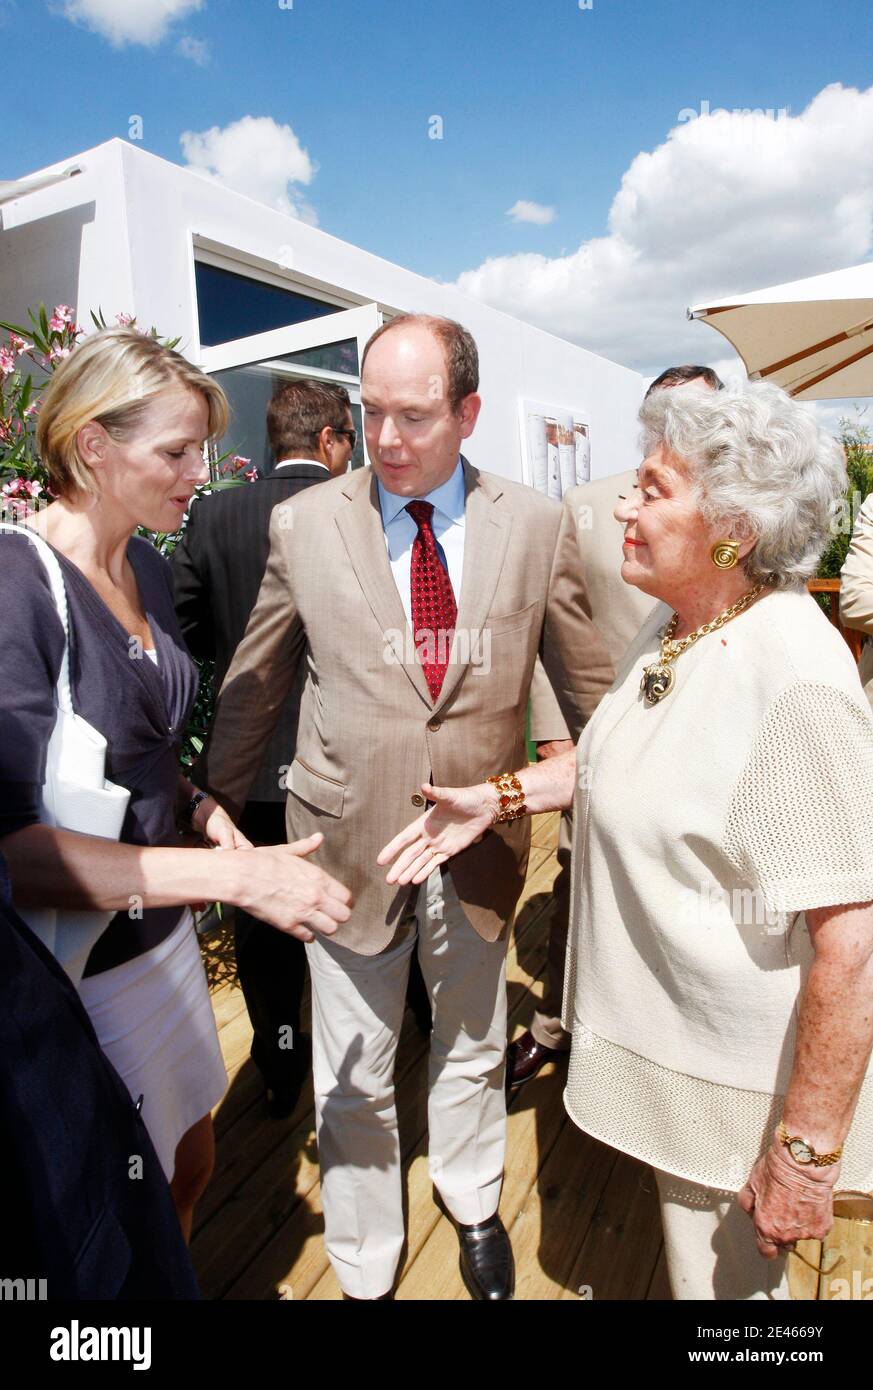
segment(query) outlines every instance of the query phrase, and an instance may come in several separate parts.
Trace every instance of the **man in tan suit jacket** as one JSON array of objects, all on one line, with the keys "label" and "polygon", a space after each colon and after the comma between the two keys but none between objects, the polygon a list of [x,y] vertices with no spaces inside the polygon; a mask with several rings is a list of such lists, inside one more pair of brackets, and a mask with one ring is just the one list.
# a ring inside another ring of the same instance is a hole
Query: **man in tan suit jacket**
[{"label": "man in tan suit jacket", "polygon": [[[603,638],[617,673],[626,650],[653,608],[653,599],[621,578],[623,527],[615,520],[614,511],[620,497],[629,497],[638,485],[635,469],[569,489],[563,500],[564,513],[555,572],[582,571],[594,622]],[[570,900],[570,860],[572,836],[572,812],[562,815],[557,855],[561,870],[555,883],[544,996],[529,1029],[508,1047],[506,1084],[511,1088],[524,1084],[548,1061],[569,1050],[570,1038],[561,1021],[564,969]],[[544,671],[538,665],[531,688],[531,740],[536,743],[539,759],[563,753],[571,746],[566,722]],[[668,368],[650,384],[646,393],[689,383],[719,390],[723,385],[712,369],[694,364]]]},{"label": "man in tan suit jacket", "polygon": [[873,706],[873,492],[864,499],[857,515],[852,538],[841,573],[840,604],[840,617],[844,626],[859,629],[867,634],[859,662],[859,674],[869,701]]},{"label": "man in tan suit jacket", "polygon": [[[313,932],[307,948],[313,985],[314,1076],[327,1250],[346,1296],[363,1300],[390,1296],[404,1236],[393,1068],[411,954],[416,948],[433,1007],[429,1105],[430,1167],[436,1187],[459,1232],[462,1274],[473,1297],[490,1300],[512,1297],[512,1251],[497,1213],[505,1146],[505,931],[524,881],[529,839],[528,821],[501,824],[415,890],[388,886],[375,858],[423,802],[422,783],[463,785],[515,767],[525,754],[525,706],[538,650],[573,724],[580,729],[613,678],[608,655],[592,623],[581,575],[552,573],[561,508],[531,489],[475,469],[458,452],[479,416],[478,363],[474,341],[458,324],[422,316],[401,316],[375,334],[363,356],[362,395],[370,467],[321,485],[273,510],[270,558],[256,607],[219,696],[209,762],[209,788],[232,810],[244,804],[247,785],[301,661],[306,673],[295,758],[288,773],[287,830],[291,841],[322,830],[321,865],[350,888],[356,901],[351,920],[331,937]],[[449,583],[456,602],[451,645],[411,621],[423,592],[446,594]]]}]

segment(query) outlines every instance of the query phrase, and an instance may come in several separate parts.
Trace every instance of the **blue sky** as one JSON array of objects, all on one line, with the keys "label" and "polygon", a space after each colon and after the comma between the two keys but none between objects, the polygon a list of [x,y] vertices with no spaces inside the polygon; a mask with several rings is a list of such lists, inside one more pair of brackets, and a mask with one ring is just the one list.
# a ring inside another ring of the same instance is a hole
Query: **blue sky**
[{"label": "blue sky", "polygon": [[[652,325],[680,320],[685,303],[853,263],[871,253],[870,211],[855,212],[852,234],[821,236],[821,206],[853,188],[873,206],[873,140],[818,187],[809,168],[832,163],[822,131],[838,122],[863,126],[873,99],[812,116],[807,132],[800,117],[830,83],[863,95],[873,79],[871,0],[694,0],[595,0],[587,11],[570,0],[293,0],[293,9],[263,0],[0,0],[0,42],[28,74],[28,96],[6,97],[3,178],[15,177],[128,131],[131,115],[143,116],[143,148],[185,164],[181,138],[258,116],[290,129],[299,151],[289,155],[288,202],[326,230],[417,271],[446,280],[634,366],[655,355],[656,347],[635,347],[633,323],[606,330],[601,311],[580,285],[579,249],[591,243],[595,256],[611,256],[609,211],[631,166],[636,183],[627,196],[645,210],[659,201],[644,226],[625,206],[622,238],[671,292],[669,307],[651,305]],[[750,186],[736,170],[724,181],[724,148],[717,138],[696,168],[693,199],[668,148],[647,189],[646,161],[703,101],[714,108],[784,111],[793,123],[796,182],[780,190],[790,225],[783,259],[773,256],[768,186],[783,179],[783,161],[776,151],[748,152]],[[735,212],[767,254],[726,243],[719,229]],[[682,246],[688,238],[712,243],[713,253],[683,267]],[[568,273],[579,291],[569,328],[558,282]],[[264,200],[286,191],[281,169],[265,175]],[[704,207],[696,223],[687,209],[708,188],[718,223]],[[506,214],[521,201],[535,205],[521,222]],[[432,116],[443,120],[443,139],[427,138]],[[673,245],[668,188],[675,176]],[[525,252],[542,258],[528,277]],[[157,13],[175,12],[161,34]],[[520,294],[521,274],[535,299]]]}]

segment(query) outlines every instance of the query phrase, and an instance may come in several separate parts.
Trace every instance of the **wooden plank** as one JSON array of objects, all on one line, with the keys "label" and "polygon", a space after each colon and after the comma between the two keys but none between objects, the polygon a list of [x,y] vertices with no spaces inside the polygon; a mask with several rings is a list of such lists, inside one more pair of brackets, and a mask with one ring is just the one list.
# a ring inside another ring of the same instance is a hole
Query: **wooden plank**
[{"label": "wooden plank", "polygon": [[[580,1248],[616,1162],[617,1152],[584,1135],[566,1115],[559,1136],[542,1163],[538,1175],[533,1168],[537,1154],[530,1155],[532,1186],[510,1230],[517,1268],[516,1300],[556,1299],[565,1294],[578,1295],[578,1286],[570,1282]],[[522,1157],[512,1154],[513,1165]]]},{"label": "wooden plank", "polygon": [[797,1249],[814,1268],[810,1268],[791,1252],[788,1257],[788,1273],[789,1289],[792,1299],[799,1301],[817,1301],[819,1297],[820,1277],[817,1271],[821,1264],[822,1242],[815,1240],[797,1241]]},{"label": "wooden plank", "polygon": [[207,1297],[222,1297],[241,1270],[245,1270],[274,1232],[282,1227],[290,1213],[304,1200],[318,1183],[318,1169],[310,1091],[303,1120],[285,1133],[273,1150],[263,1155],[254,1172],[248,1174],[243,1186],[223,1203],[219,1216],[207,1222],[193,1237],[191,1255],[202,1290]]},{"label": "wooden plank", "polygon": [[[644,1300],[655,1270],[662,1242],[662,1232],[658,1200],[654,1176],[648,1167],[624,1154],[618,1154],[611,1176],[593,1215],[590,1228],[582,1244],[569,1281],[571,1289],[576,1290],[582,1285],[591,1286],[594,1301],[614,1299]],[[568,1292],[561,1297],[578,1297],[578,1292]]]},{"label": "wooden plank", "polygon": [[560,811],[552,811],[539,813],[531,817],[531,848],[544,846],[553,851],[557,847],[561,815]]},{"label": "wooden plank", "polygon": [[241,989],[238,985],[226,983],[210,990],[210,995],[217,1028],[220,1034],[223,1027],[245,1009],[245,1001]]}]

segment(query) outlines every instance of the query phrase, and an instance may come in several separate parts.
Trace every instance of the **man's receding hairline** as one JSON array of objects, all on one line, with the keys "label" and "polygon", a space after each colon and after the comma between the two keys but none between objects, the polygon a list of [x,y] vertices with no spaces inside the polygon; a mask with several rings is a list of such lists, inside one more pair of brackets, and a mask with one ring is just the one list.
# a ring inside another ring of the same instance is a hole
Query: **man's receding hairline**
[{"label": "man's receding hairline", "polygon": [[431,325],[420,322],[402,322],[395,327],[391,324],[386,325],[385,330],[375,342],[367,345],[362,366],[362,372],[367,360],[373,351],[378,349],[380,343],[384,342],[392,336],[397,337],[405,333],[424,333],[438,349],[442,362],[442,366],[447,382],[449,375],[449,364],[447,347],[435,329]]}]

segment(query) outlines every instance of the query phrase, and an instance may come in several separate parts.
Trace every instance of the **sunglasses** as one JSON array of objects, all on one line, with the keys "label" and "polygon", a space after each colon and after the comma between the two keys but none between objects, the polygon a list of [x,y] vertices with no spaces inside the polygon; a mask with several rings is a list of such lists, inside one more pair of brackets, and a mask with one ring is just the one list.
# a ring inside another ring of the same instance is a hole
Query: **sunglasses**
[{"label": "sunglasses", "polygon": [[349,441],[352,452],[355,449],[358,435],[356,429],[352,428],[350,429],[333,429],[334,434],[345,436]]}]

